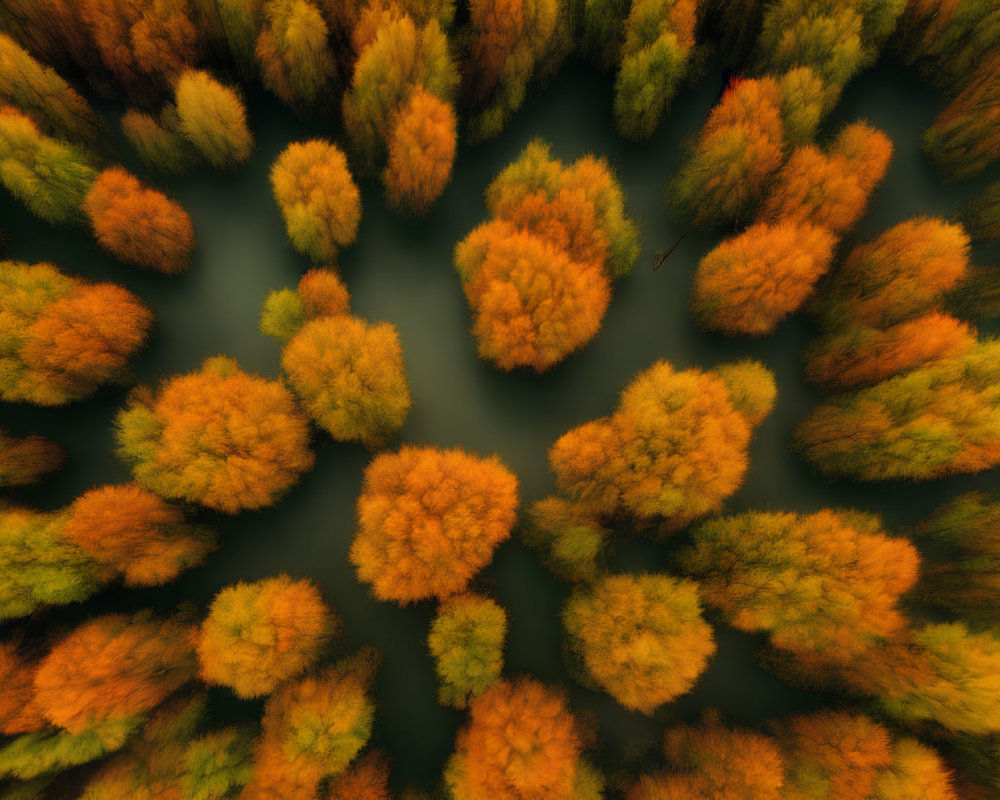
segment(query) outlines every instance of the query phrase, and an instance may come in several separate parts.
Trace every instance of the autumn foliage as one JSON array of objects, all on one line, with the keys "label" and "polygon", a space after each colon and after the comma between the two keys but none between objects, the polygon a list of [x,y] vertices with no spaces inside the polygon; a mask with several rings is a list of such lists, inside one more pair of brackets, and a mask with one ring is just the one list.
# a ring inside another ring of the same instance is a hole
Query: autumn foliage
[{"label": "autumn foliage", "polygon": [[50,722],[73,734],[150,711],[195,676],[196,665],[191,628],[177,621],[114,614],[96,618],[81,625],[55,644],[39,664],[34,679],[36,705]]},{"label": "autumn foliage", "polygon": [[951,474],[975,473],[1000,463],[1000,375],[998,371],[1000,344],[990,341],[980,343],[961,357],[925,366],[859,391],[840,395],[818,407],[801,421],[795,430],[795,445],[818,470],[830,476],[848,476],[863,480],[889,480],[902,478],[925,480]]},{"label": "autumn foliage", "polygon": [[535,681],[524,679],[514,682],[503,681],[470,702],[468,723],[458,734],[455,750],[446,770],[445,780],[453,800],[570,800],[574,797],[574,784],[581,769],[581,740],[574,723],[574,719],[562,695]]},{"label": "autumn foliage", "polygon": [[80,208],[84,198],[97,177],[97,173],[91,163],[91,159],[82,149],[68,142],[44,135],[30,117],[12,107],[0,104],[0,183],[33,214],[53,224],[76,222],[82,219]]},{"label": "autumn foliage", "polygon": [[668,185],[667,198],[669,204],[700,227],[722,224],[733,221],[746,221],[753,212],[773,175],[782,165],[785,155],[784,124],[782,120],[782,92],[774,78],[766,78],[734,80],[710,113],[703,127],[689,147],[689,152],[678,173]]},{"label": "autumn foliage", "polygon": [[473,326],[480,356],[507,370],[528,365],[540,373],[552,367],[596,335],[609,302],[611,280],[628,273],[638,256],[638,235],[634,224],[625,214],[622,192],[605,162],[588,155],[568,166],[550,156],[548,146],[536,140],[489,185],[486,203],[494,218],[473,230],[455,249],[455,263],[467,299],[474,313]]},{"label": "autumn foliage", "polygon": [[570,598],[563,610],[563,621],[573,649],[580,657],[588,675],[627,709],[652,714],[657,708],[690,690],[706,667],[716,648],[711,627],[702,619],[698,588],[693,582],[662,575],[611,575],[598,580],[594,585],[578,589]]},{"label": "autumn foliage", "polygon": [[389,323],[370,323],[348,313],[349,295],[336,274],[330,270],[314,269],[304,275],[295,291],[287,289],[272,293],[265,301],[260,330],[284,342],[281,364],[291,388],[301,400],[309,416],[339,441],[359,441],[369,446],[377,446],[402,427],[411,405],[409,386],[405,375],[402,350],[396,328]]},{"label": "autumn foliage", "polygon": [[971,492],[959,496],[938,508],[918,524],[915,532],[924,546],[925,558],[921,571],[919,590],[922,597],[959,613],[963,618],[990,621],[995,619],[1000,602],[1000,506],[993,497],[979,492]]},{"label": "autumn foliage", "polygon": [[117,414],[118,455],[131,466],[137,482],[167,499],[182,499],[228,513],[268,506],[276,502],[313,464],[307,422],[284,385],[243,372],[235,361],[222,356],[206,359],[200,370],[167,378],[156,390],[142,387],[131,393],[128,405]]},{"label": "autumn foliage", "polygon": [[796,148],[783,166],[776,174],[762,206],[761,215],[764,220],[806,223],[824,227],[837,234],[842,234],[852,228],[865,212],[869,195],[880,182],[886,171],[893,152],[892,143],[882,131],[860,122],[844,126],[823,153],[816,145],[809,144]]},{"label": "autumn foliage", "polygon": [[255,745],[253,778],[240,796],[244,800],[298,800],[318,797],[320,782],[343,772],[369,739],[374,716],[374,707],[369,697],[372,669],[364,656],[330,667],[287,684],[274,693],[266,703],[261,723],[262,731]]},{"label": "autumn foliage", "polygon": [[428,647],[434,659],[440,683],[438,695],[440,703],[463,709],[471,697],[478,696],[499,680],[503,662],[503,647],[507,629],[507,616],[505,610],[489,598],[468,593],[451,598],[442,604],[432,624],[428,639]]},{"label": "autumn foliage", "polygon": [[633,0],[623,26],[623,39],[620,55],[620,65],[615,82],[614,114],[618,131],[630,138],[641,139],[651,136],[687,71],[689,56],[693,47],[698,5],[697,0],[673,0],[669,3],[658,0]]},{"label": "autumn foliage", "polygon": [[868,385],[916,367],[955,359],[969,352],[976,345],[976,333],[970,325],[941,310],[946,293],[957,286],[968,273],[969,238],[960,226],[925,217],[902,222],[868,243],[854,247],[817,302],[820,323],[826,334],[811,344],[805,353],[807,379],[836,389]]},{"label": "autumn foliage", "polygon": [[354,242],[361,214],[360,194],[348,168],[346,158],[341,150],[325,140],[313,139],[304,142],[292,143],[279,156],[272,167],[270,178],[275,198],[282,213],[290,241],[296,250],[318,262],[332,260],[341,248]]},{"label": "autumn foliage", "polygon": [[365,7],[354,31],[353,46],[358,54],[350,84],[342,100],[345,127],[367,171],[372,172],[389,157],[382,175],[390,205],[420,214],[425,213],[441,193],[449,178],[455,151],[456,123],[451,104],[459,78],[448,47],[447,39],[437,18],[417,19],[400,6],[376,2]]},{"label": "autumn foliage", "polygon": [[561,0],[540,0],[534,3],[523,0],[470,0],[469,8],[471,43],[464,79],[467,95],[478,112],[469,122],[469,138],[474,142],[496,137],[524,101],[529,83],[536,78],[543,78],[559,66],[566,53],[569,43],[569,4]]},{"label": "autumn foliage", "polygon": [[159,585],[171,581],[187,568],[201,563],[215,547],[214,532],[205,526],[185,523],[182,512],[147,490],[135,484],[102,486],[88,491],[75,500],[68,508],[69,516],[61,532],[63,539],[73,543],[97,562],[99,579],[106,582],[120,576],[127,586]]},{"label": "autumn foliage", "polygon": [[713,373],[695,369],[676,371],[662,360],[640,374],[623,390],[617,410],[610,416],[587,423],[564,434],[550,449],[549,460],[560,493],[593,514],[610,515],[622,511],[643,519],[660,520],[671,528],[679,527],[718,508],[743,482],[748,466],[747,451],[753,429],[769,412],[777,392],[772,374],[757,362],[745,362],[721,368]]},{"label": "autumn foliage", "polygon": [[879,518],[858,512],[824,510],[810,515],[753,512],[701,522],[692,532],[693,546],[681,553],[680,561],[685,572],[697,580],[705,602],[720,609],[731,626],[749,632],[766,632],[775,647],[831,659],[852,660],[862,655],[875,641],[892,636],[907,626],[905,619],[897,608],[898,599],[916,583],[919,559],[916,550],[907,540],[884,535]]},{"label": "autumn foliage", "polygon": [[123,288],[111,283],[90,284],[62,273],[48,263],[30,265],[19,262],[0,262],[0,398],[6,401],[23,401],[45,406],[61,405],[85,398],[103,385],[122,381],[130,358],[144,346],[154,314],[140,299]]},{"label": "autumn foliage", "polygon": [[263,20],[254,48],[264,86],[287,103],[302,106],[316,104],[331,89],[336,77],[336,69],[329,41],[330,29],[319,5],[309,0],[269,0],[255,5],[263,10]]},{"label": "autumn foliage", "polygon": [[692,311],[702,326],[729,334],[763,336],[773,332],[781,320],[799,308],[811,293],[816,282],[829,268],[836,239],[828,229],[810,224],[783,221],[776,224],[760,223],[753,225],[738,236],[725,240],[700,260],[695,276],[691,300]]},{"label": "autumn foliage", "polygon": [[491,560],[495,547],[509,536],[518,503],[518,479],[495,457],[481,458],[457,449],[405,446],[398,452],[377,455],[366,469],[362,492],[357,502],[358,527],[349,553],[360,581],[372,584],[375,597],[404,604],[430,598],[444,599],[464,590],[470,579]]},{"label": "autumn foliage", "polygon": [[31,434],[24,437],[14,437],[0,427],[0,487],[31,485],[41,481],[50,473],[60,468],[66,460],[66,454],[62,447],[36,434]]},{"label": "autumn foliage", "polygon": [[194,247],[194,231],[189,217],[182,207],[158,191],[144,186],[139,180],[120,167],[103,171],[84,199],[83,206],[98,241],[102,247],[123,260],[170,274],[181,273],[189,267]]},{"label": "autumn foliage", "polygon": [[667,729],[664,742],[664,752],[669,769],[666,773],[642,780],[629,796],[629,800],[653,800],[658,797],[706,800],[723,797],[729,800],[784,800],[784,759],[777,745],[770,737],[747,729],[723,727],[718,721],[708,720],[697,726],[680,725]]},{"label": "autumn foliage", "polygon": [[318,588],[308,579],[293,581],[287,574],[251,583],[241,582],[220,591],[213,600],[208,615],[202,624],[197,648],[200,665],[200,677],[207,683],[228,686],[240,697],[247,698],[268,694],[280,684],[302,673],[314,663],[322,648],[336,628],[337,621],[323,601]]}]

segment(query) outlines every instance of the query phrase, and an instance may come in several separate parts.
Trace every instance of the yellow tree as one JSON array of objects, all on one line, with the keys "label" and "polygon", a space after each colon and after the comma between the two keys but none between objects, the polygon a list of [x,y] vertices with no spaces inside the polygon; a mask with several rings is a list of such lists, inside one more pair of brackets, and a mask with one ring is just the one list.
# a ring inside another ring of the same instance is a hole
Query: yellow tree
[{"label": "yellow tree", "polygon": [[304,142],[292,143],[279,155],[270,172],[270,179],[275,198],[283,216],[290,241],[296,250],[318,262],[332,260],[340,248],[353,243],[356,236],[361,214],[360,194],[348,168],[346,158],[340,149],[325,140],[313,139]]},{"label": "yellow tree", "polygon": [[692,688],[716,650],[711,626],[702,619],[698,590],[694,582],[661,575],[612,575],[601,578],[591,586],[582,587],[571,596],[562,612],[563,622],[572,648],[579,655],[589,677],[627,709],[649,714]]},{"label": "yellow tree", "polygon": [[718,508],[743,482],[748,466],[747,450],[754,427],[770,412],[777,391],[772,374],[758,362],[744,362],[719,369],[712,373],[695,369],[679,371],[663,360],[638,375],[623,391],[616,412],[610,416],[586,423],[564,434],[549,450],[549,460],[559,492],[588,512],[604,516],[624,512],[646,520],[660,520],[669,528],[679,527]]},{"label": "yellow tree", "polygon": [[257,697],[268,694],[281,684],[305,671],[316,661],[322,648],[336,630],[338,622],[324,602],[317,587],[308,579],[293,581],[288,575],[283,575],[251,583],[241,582],[223,589],[217,594],[201,627],[197,648],[200,665],[199,677],[207,683],[228,686],[241,698]]}]

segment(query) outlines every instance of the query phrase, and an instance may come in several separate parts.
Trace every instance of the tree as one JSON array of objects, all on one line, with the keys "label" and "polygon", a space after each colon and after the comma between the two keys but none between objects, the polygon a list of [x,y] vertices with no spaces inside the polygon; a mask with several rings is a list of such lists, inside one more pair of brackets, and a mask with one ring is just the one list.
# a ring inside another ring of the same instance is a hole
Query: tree
[{"label": "tree", "polygon": [[328,800],[393,800],[388,783],[389,779],[389,766],[385,756],[376,751],[366,753],[333,781],[328,792]]},{"label": "tree", "polygon": [[557,496],[550,496],[532,503],[528,510],[528,521],[522,531],[526,543],[541,554],[544,565],[554,573],[557,578],[574,582],[593,581],[599,574],[598,560],[604,548],[610,531],[602,527],[596,519],[565,499]]},{"label": "tree", "polygon": [[946,295],[967,276],[969,239],[960,226],[921,216],[893,227],[871,242],[855,247],[830,282],[818,306],[819,322],[827,333],[809,346],[806,352],[806,374],[812,382],[845,388],[878,381],[904,371],[935,362],[958,359],[975,346],[975,331],[967,324],[937,310]]},{"label": "tree", "polygon": [[0,428],[0,487],[31,485],[40,482],[51,472],[58,470],[65,462],[67,457],[63,447],[36,434],[20,437],[11,436],[4,429]]},{"label": "tree", "polygon": [[921,572],[919,587],[920,595],[934,603],[953,610],[964,618],[990,622],[995,620],[1000,598],[1000,506],[992,496],[977,491],[961,495],[934,510],[930,515],[919,522],[915,532],[924,547],[925,560]]},{"label": "tree", "polygon": [[788,798],[807,800],[865,800],[872,797],[881,773],[892,766],[891,736],[887,729],[864,715],[838,711],[826,710],[804,716],[796,716],[782,722],[779,732],[785,755],[787,791]]},{"label": "tree", "polygon": [[781,0],[767,6],[763,14],[761,32],[758,40],[759,62],[763,69],[778,72],[798,66],[809,66],[828,84],[841,89],[861,69],[874,61],[880,45],[893,30],[905,3],[898,0],[881,0],[877,2],[839,2],[835,0]]},{"label": "tree", "polygon": [[892,636],[905,627],[906,621],[896,607],[899,598],[916,583],[919,563],[918,553],[906,539],[886,537],[879,518],[858,512],[824,510],[810,515],[752,512],[702,522],[692,530],[693,545],[679,556],[684,572],[697,580],[705,602],[719,608],[730,625],[745,632],[767,632],[773,646],[794,651],[808,651],[824,657],[848,660],[860,657],[866,649],[881,638]]},{"label": "tree", "polygon": [[34,702],[34,673],[37,665],[28,660],[15,642],[0,642],[0,679],[5,690],[0,695],[0,732],[6,736],[33,732],[46,727],[47,722],[41,711]]},{"label": "tree", "polygon": [[781,89],[772,77],[756,79],[734,79],[710,113],[704,125],[690,146],[688,154],[679,171],[667,186],[667,203],[699,227],[744,221],[754,212],[771,178],[784,162],[785,145],[781,112],[782,104]]},{"label": "tree", "polygon": [[456,247],[455,264],[461,277],[466,298],[474,310],[473,333],[477,339],[479,356],[508,371],[521,366],[532,366],[537,373],[547,370],[590,341],[599,330],[610,299],[610,281],[599,263],[574,261],[568,253],[545,239],[501,221],[492,221],[475,229]]},{"label": "tree", "polygon": [[456,117],[451,105],[418,86],[390,124],[391,133],[388,142],[388,161],[381,177],[390,207],[424,216],[443,191],[450,179],[456,150]]},{"label": "tree", "polygon": [[295,291],[287,289],[271,293],[265,302],[260,322],[261,331],[283,342],[282,366],[292,388],[304,404],[309,416],[339,441],[360,441],[370,447],[381,445],[404,424],[411,403],[398,334],[394,326],[388,323],[371,324],[348,314],[349,294],[333,270],[313,269],[304,274]]},{"label": "tree", "polygon": [[244,800],[292,800],[305,797],[315,797],[321,780],[342,773],[370,738],[375,708],[370,699],[371,667],[363,657],[353,662],[330,667],[316,675],[310,675],[281,687],[266,703],[254,755],[254,776],[241,795]]},{"label": "tree", "polygon": [[187,0],[154,0],[148,3],[138,3],[132,0],[82,0],[80,11],[81,17],[88,29],[104,67],[131,93],[144,97],[162,88],[167,82],[196,61],[201,53],[202,43],[192,6]]},{"label": "tree", "polygon": [[971,632],[963,622],[925,624],[873,651],[844,670],[843,679],[851,688],[874,696],[883,712],[905,724],[933,723],[952,733],[966,732],[975,735],[985,735],[1000,732],[1000,690],[995,679],[1000,663],[1000,640],[993,631]]},{"label": "tree", "polygon": [[245,162],[251,154],[254,142],[246,121],[246,111],[242,100],[235,90],[220,83],[208,72],[188,69],[180,75],[175,86],[175,96],[178,131],[199,153],[203,159],[216,168],[230,168]]},{"label": "tree", "polygon": [[289,145],[279,156],[271,170],[270,179],[275,198],[282,213],[290,241],[296,250],[318,262],[332,260],[339,249],[354,242],[361,214],[360,194],[348,168],[346,158],[341,150],[326,140],[314,139]]},{"label": "tree", "polygon": [[253,738],[249,730],[231,727],[210,732],[190,741],[184,752],[183,772],[180,778],[181,800],[220,800],[233,794],[253,778],[252,756]]},{"label": "tree", "polygon": [[444,705],[463,709],[472,697],[479,696],[499,680],[503,664],[503,646],[507,630],[507,616],[505,610],[491,599],[473,594],[465,594],[451,598],[440,607],[432,623],[427,645],[434,659],[439,680],[438,700]]},{"label": "tree", "polygon": [[137,483],[167,499],[181,499],[229,514],[273,505],[313,464],[307,422],[284,385],[243,372],[235,360],[220,356],[206,359],[200,370],[165,379],[155,391],[144,386],[134,391],[115,421],[119,457],[131,466]]},{"label": "tree", "polygon": [[143,614],[130,617],[120,614],[110,614],[85,622],[58,641],[41,661],[35,674],[35,701],[47,719],[71,734],[79,734],[102,724],[125,720],[150,711],[194,677],[196,664],[193,647],[193,631],[178,620],[157,620]]},{"label": "tree", "polygon": [[892,376],[935,362],[945,362],[961,357],[977,345],[976,330],[969,324],[946,313],[933,311],[883,329],[863,325],[849,326],[839,332],[828,334],[812,342],[804,352],[806,378],[811,382],[829,388],[846,389],[872,385]]},{"label": "tree", "polygon": [[319,7],[309,0],[267,0],[263,6],[264,24],[257,38],[255,52],[264,86],[286,103],[303,106],[313,105],[331,90],[336,80],[336,68],[329,40],[330,30]]},{"label": "tree", "polygon": [[468,723],[457,735],[455,750],[445,771],[445,782],[454,800],[525,800],[544,797],[553,800],[571,800],[574,796],[574,783],[581,768],[581,741],[572,715],[562,695],[533,680],[523,679],[515,682],[501,681],[470,702]]},{"label": "tree", "polygon": [[924,81],[953,92],[965,85],[974,73],[976,65],[982,61],[1000,39],[1000,11],[990,0],[960,0],[956,2],[944,2],[940,0],[914,0],[907,4],[900,21],[901,45],[898,49],[904,61],[916,64]]},{"label": "tree", "polygon": [[48,134],[89,144],[96,144],[100,136],[100,121],[84,97],[77,92],[53,69],[38,61],[11,37],[0,32],[0,102],[8,103],[42,124]]},{"label": "tree", "polygon": [[695,43],[694,35],[697,15],[697,0],[633,0],[623,27],[624,39],[621,51],[621,65],[615,81],[614,113],[618,130],[627,138],[640,139],[651,136],[687,71],[689,55]]},{"label": "tree", "polygon": [[1000,117],[1000,56],[989,55],[977,66],[967,85],[938,116],[933,125],[925,131],[922,140],[923,150],[945,181],[958,181],[979,173],[1000,156],[1000,133],[997,128]]},{"label": "tree", "polygon": [[308,579],[294,580],[283,574],[251,583],[240,582],[222,589],[213,600],[208,615],[202,624],[197,647],[201,679],[210,684],[229,686],[241,699],[267,695],[281,684],[301,674],[314,664],[324,646],[338,628],[338,621],[324,602],[317,587]]},{"label": "tree", "polygon": [[181,206],[160,192],[146,187],[135,177],[123,169],[116,167],[103,171],[84,198],[82,206],[89,220],[95,236],[102,247],[123,260],[170,274],[183,273],[189,267],[194,247],[194,232],[189,216]]},{"label": "tree", "polygon": [[358,55],[350,85],[343,99],[344,125],[366,170],[372,173],[388,154],[390,161],[382,176],[391,205],[424,214],[440,194],[448,180],[455,151],[455,128],[452,101],[458,81],[458,74],[448,50],[448,43],[437,19],[432,18],[421,26],[410,14],[396,6],[376,4],[365,9],[355,30],[354,45]]},{"label": "tree", "polygon": [[192,10],[188,0],[154,0],[147,2],[132,0],[81,0],[80,15],[89,32],[104,67],[134,95],[144,97],[154,94],[171,78],[193,63],[200,55],[201,45],[198,28],[192,18]]},{"label": "tree", "polygon": [[491,560],[494,548],[509,536],[518,503],[518,479],[494,456],[483,459],[459,449],[405,446],[397,452],[377,455],[366,469],[362,491],[357,503],[358,526],[349,554],[360,581],[371,584],[376,598],[405,604],[429,598],[443,599],[463,591],[471,578]]},{"label": "tree", "polygon": [[341,315],[318,318],[307,322],[283,349],[281,364],[292,389],[301,399],[310,417],[339,441],[359,441],[371,447],[380,445],[403,426],[411,404],[409,386],[405,376],[402,351],[395,326],[386,322],[371,324],[354,316]]},{"label": "tree", "polygon": [[[728,800],[784,800],[784,776],[783,757],[775,742],[768,736],[741,728],[725,729],[718,720],[708,719],[698,726],[678,725],[667,729],[664,749],[670,772],[657,777],[645,779],[646,789],[633,789],[633,796],[696,798],[724,798]],[[657,783],[660,794],[651,789]]]},{"label": "tree", "polygon": [[607,516],[622,511],[645,520],[660,520],[671,529],[716,510],[742,483],[747,469],[747,451],[753,428],[770,412],[776,392],[773,375],[757,362],[743,362],[727,373],[709,373],[694,369],[677,372],[666,361],[659,361],[636,377],[623,391],[615,414],[585,424],[564,434],[548,452],[558,491],[588,513]]},{"label": "tree", "polygon": [[577,588],[562,611],[563,623],[573,649],[581,658],[588,675],[628,710],[651,714],[660,706],[689,691],[699,678],[716,649],[711,626],[702,619],[698,588],[693,582],[662,575],[608,575],[590,586]]},{"label": "tree", "polygon": [[301,278],[295,291],[288,288],[271,292],[264,302],[259,325],[261,332],[283,343],[290,342],[307,322],[315,319],[348,314],[350,299],[348,291],[335,271],[331,269],[314,268],[307,271]]},{"label": "tree", "polygon": [[45,406],[60,405],[87,397],[104,384],[122,382],[127,372],[127,362],[145,343],[154,314],[140,299],[123,288],[111,283],[90,284],[63,274],[50,264],[27,265],[19,262],[0,262],[0,312],[0,322],[4,335],[0,342],[0,363],[3,367],[0,383],[0,397],[8,401],[24,401]]},{"label": "tree", "polygon": [[246,161],[253,150],[254,140],[247,124],[245,108],[240,94],[234,89],[219,82],[207,71],[186,69],[173,80],[174,101],[166,104],[157,117],[132,109],[122,117],[122,130],[145,164],[165,172],[182,174],[202,162],[220,169],[232,168]]},{"label": "tree", "polygon": [[0,105],[0,182],[33,214],[53,224],[75,222],[81,219],[80,207],[87,192],[98,176],[83,151],[70,143],[43,135],[29,117],[10,106]]},{"label": "tree", "polygon": [[984,341],[959,358],[925,366],[859,391],[840,395],[814,409],[795,429],[794,445],[816,469],[828,476],[848,476],[859,480],[930,479],[952,474],[976,473],[1000,462],[1000,374],[997,360],[1000,356],[1000,343]]},{"label": "tree", "polygon": [[463,79],[466,94],[478,112],[469,122],[469,138],[473,143],[496,137],[524,101],[529,83],[535,78],[553,74],[562,63],[571,42],[567,4],[559,0],[541,0],[533,3],[522,0],[506,0],[498,3],[491,0],[469,0],[470,50]]},{"label": "tree", "polygon": [[184,769],[187,744],[192,737],[205,709],[204,697],[186,697],[167,702],[152,714],[140,733],[129,742],[126,749],[107,760],[94,772],[79,800],[112,800],[126,796],[138,800],[155,800],[162,797],[180,797],[180,777]]},{"label": "tree", "polygon": [[1000,180],[990,184],[982,194],[964,204],[961,208],[959,214],[965,227],[973,238],[981,239],[991,243],[1000,241]]},{"label": "tree", "polygon": [[68,516],[59,535],[66,541],[74,544],[97,563],[100,581],[108,581],[121,576],[126,586],[146,586],[163,584],[175,579],[182,571],[201,563],[216,546],[214,531],[206,526],[187,524],[180,510],[164,501],[151,492],[135,484],[101,486],[84,493],[68,507]]},{"label": "tree", "polygon": [[882,771],[876,780],[874,796],[875,800],[958,800],[959,796],[953,787],[951,771],[935,751],[911,737],[899,737],[892,746],[892,764]]},{"label": "tree", "polygon": [[569,165],[551,157],[549,146],[537,139],[526,148],[518,160],[507,166],[487,188],[486,200],[493,219],[474,229],[455,249],[455,263],[467,299],[474,312],[473,331],[477,338],[479,354],[506,370],[529,365],[539,372],[549,369],[596,335],[610,299],[610,281],[629,273],[639,255],[638,234],[634,223],[625,213],[623,192],[604,160],[586,156]]},{"label": "tree", "polygon": [[807,144],[796,148],[783,166],[776,174],[761,211],[761,218],[770,222],[792,221],[822,226],[840,235],[852,228],[865,212],[869,196],[882,179],[892,155],[892,143],[883,132],[864,123],[854,123],[841,129],[825,155],[816,145]]},{"label": "tree", "polygon": [[828,229],[810,224],[784,221],[775,224],[757,223],[736,236],[725,240],[700,260],[695,276],[690,305],[701,326],[728,334],[763,336],[774,332],[779,322],[802,306],[811,293],[816,282],[829,269],[836,238]]}]

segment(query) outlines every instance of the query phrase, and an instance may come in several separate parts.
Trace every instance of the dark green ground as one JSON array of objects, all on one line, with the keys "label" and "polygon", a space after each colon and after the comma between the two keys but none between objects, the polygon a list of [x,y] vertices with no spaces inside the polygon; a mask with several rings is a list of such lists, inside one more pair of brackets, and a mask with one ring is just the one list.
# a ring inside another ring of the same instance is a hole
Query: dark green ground
[{"label": "dark green ground", "polygon": [[[678,164],[681,141],[698,128],[722,89],[721,69],[712,67],[694,90],[683,90],[654,140],[638,145],[621,140],[611,128],[611,79],[571,62],[548,89],[531,98],[499,140],[460,154],[452,182],[427,221],[402,221],[387,211],[377,185],[365,185],[359,242],[339,262],[357,314],[394,323],[400,330],[414,406],[399,441],[463,447],[484,454],[496,451],[519,474],[524,502],[540,498],[551,489],[545,450],[564,430],[612,410],[621,387],[635,373],[662,357],[681,367],[709,365],[747,355],[763,360],[777,375],[780,393],[776,409],[757,432],[749,480],[726,508],[814,510],[824,506],[849,506],[883,513],[891,528],[908,525],[961,490],[1000,486],[998,474],[906,486],[825,485],[787,448],[793,425],[818,399],[802,382],[799,353],[812,334],[807,322],[795,319],[766,341],[728,340],[696,331],[686,310],[691,274],[715,238],[691,233],[657,273],[651,271],[653,251],[671,245],[681,232],[663,209],[663,183]],[[641,224],[646,248],[633,274],[618,285],[601,333],[585,350],[544,376],[501,373],[478,361],[468,331],[469,317],[451,261],[452,246],[485,216],[482,194],[490,179],[536,135],[552,141],[554,155],[570,161],[589,151],[608,157],[624,186],[630,212]],[[151,345],[135,364],[140,381],[194,369],[208,354],[225,353],[264,375],[277,376],[279,346],[256,331],[260,303],[270,289],[293,286],[308,264],[288,247],[267,179],[268,167],[287,142],[316,135],[342,140],[336,121],[301,124],[271,98],[255,94],[248,105],[258,147],[252,161],[233,175],[200,174],[171,182],[141,169],[129,152],[121,154],[127,166],[175,195],[193,217],[198,243],[193,268],[181,278],[151,275],[100,254],[86,230],[55,229],[31,217],[7,195],[0,196],[0,224],[11,235],[10,257],[27,261],[51,260],[70,273],[120,282],[147,299],[160,317]],[[36,629],[100,611],[155,606],[166,611],[185,601],[204,607],[220,587],[240,579],[255,579],[281,571],[313,577],[344,620],[346,646],[372,644],[383,652],[375,742],[394,754],[394,783],[435,783],[463,715],[437,706],[435,676],[424,642],[432,612],[430,604],[404,610],[370,600],[347,562],[354,502],[369,453],[317,434],[317,466],[274,510],[234,518],[200,515],[222,530],[224,543],[207,564],[161,590],[108,590],[86,607],[59,610],[42,619]],[[943,187],[920,155],[919,136],[943,104],[909,73],[882,66],[855,79],[826,129],[863,117],[887,131],[897,154],[855,236],[867,236],[919,213],[948,215],[987,180]],[[751,721],[817,706],[824,698],[791,689],[752,662],[759,640],[718,627],[719,653],[693,692],[650,718],[623,711],[610,697],[574,687],[573,706],[597,712],[606,767],[614,767],[656,744],[668,720],[696,718],[703,707],[718,707],[736,721]],[[128,391],[120,388],[64,409],[0,407],[0,422],[17,435],[36,430],[67,446],[71,463],[47,485],[21,494],[22,501],[43,508],[59,507],[90,486],[129,479],[113,455],[112,419]],[[563,666],[558,611],[565,593],[519,542],[503,545],[481,582],[510,612],[507,673],[527,672],[547,681],[570,683]],[[636,571],[664,568],[666,546],[634,539],[620,547],[620,566]],[[216,705],[220,719],[255,715],[258,708],[239,706],[220,691]],[[977,250],[977,264],[1000,261],[995,251]]]}]

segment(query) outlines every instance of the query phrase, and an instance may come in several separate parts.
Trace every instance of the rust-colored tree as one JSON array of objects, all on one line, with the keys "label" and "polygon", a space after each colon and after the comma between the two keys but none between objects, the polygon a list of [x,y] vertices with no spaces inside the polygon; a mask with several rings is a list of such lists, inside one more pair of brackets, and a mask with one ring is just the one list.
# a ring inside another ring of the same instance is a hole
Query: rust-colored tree
[{"label": "rust-colored tree", "polygon": [[581,757],[582,743],[573,717],[562,694],[532,680],[522,679],[515,682],[500,682],[470,703],[468,724],[458,733],[455,751],[445,772],[445,782],[454,800],[534,800],[545,797],[551,800],[571,800],[582,765]]},{"label": "rust-colored tree", "polygon": [[236,361],[222,356],[206,359],[200,370],[168,378],[155,391],[144,386],[133,392],[126,407],[119,412],[116,422],[119,456],[132,467],[136,482],[167,499],[182,499],[228,513],[273,505],[313,464],[306,419],[283,384],[243,372]]},{"label": "rust-colored tree", "polygon": [[159,585],[173,580],[184,570],[201,563],[215,547],[215,533],[206,526],[186,523],[180,509],[170,505],[151,492],[135,484],[102,486],[88,491],[75,500],[68,509],[68,517],[61,531],[62,538],[76,545],[99,564],[99,579],[108,581],[120,576],[127,586]]},{"label": "rust-colored tree", "polygon": [[701,259],[695,274],[690,306],[701,326],[731,335],[763,336],[774,332],[779,322],[801,307],[812,292],[816,282],[829,268],[836,239],[828,229],[805,223],[782,221],[775,224],[757,223],[736,236],[725,240]]},{"label": "rust-colored tree", "polygon": [[57,470],[65,463],[67,457],[63,447],[36,434],[20,437],[12,436],[0,427],[0,487],[30,485],[40,482],[50,473]]},{"label": "rust-colored tree", "polygon": [[184,271],[189,267],[194,247],[194,232],[189,216],[181,206],[159,191],[146,187],[135,177],[123,169],[116,167],[103,171],[84,199],[83,208],[89,220],[95,236],[102,247],[123,260],[170,274],[176,274]]},{"label": "rust-colored tree", "polygon": [[54,266],[44,263],[30,265],[19,262],[0,262],[0,399],[48,406],[60,405],[85,398],[103,385],[122,381],[130,358],[144,346],[154,314],[140,299],[123,288],[111,283],[90,284],[59,272]]},{"label": "rust-colored tree", "polygon": [[85,622],[56,643],[39,664],[34,679],[36,705],[49,721],[72,734],[77,734],[100,725],[121,721],[150,711],[194,677],[196,668],[192,628],[177,620],[157,620],[147,615],[111,614]]},{"label": "rust-colored tree", "polygon": [[518,502],[518,479],[495,457],[481,458],[457,449],[405,446],[399,452],[377,455],[366,469],[363,487],[357,503],[358,528],[349,554],[360,581],[372,584],[375,597],[404,604],[430,598],[443,599],[464,590],[470,579],[491,560],[495,547],[510,535]]}]

